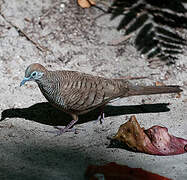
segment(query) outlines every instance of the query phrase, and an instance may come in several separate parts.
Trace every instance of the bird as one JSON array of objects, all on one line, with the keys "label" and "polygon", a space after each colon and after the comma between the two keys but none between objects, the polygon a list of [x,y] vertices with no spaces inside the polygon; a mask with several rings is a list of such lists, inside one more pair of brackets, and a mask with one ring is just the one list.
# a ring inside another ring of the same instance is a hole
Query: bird
[{"label": "bird", "polygon": [[[76,71],[60,70],[52,71],[48,70],[42,65],[38,63],[33,63],[28,66],[25,71],[25,78],[21,81],[20,86],[24,85],[28,81],[33,81],[37,83],[40,90],[44,96],[48,101],[51,105],[65,112],[72,116],[73,120],[66,126],[59,129],[57,135],[60,135],[66,132],[72,131],[74,125],[78,120],[78,116],[86,113],[100,107],[102,110],[105,105],[115,100],[131,96],[144,95],[158,94],[169,93],[179,93],[183,90],[179,86],[175,85],[163,86],[147,86],[134,84],[126,79],[122,78],[117,78],[113,79],[107,78],[100,76],[96,76]],[[104,113],[101,112],[100,119],[104,118]]]}]

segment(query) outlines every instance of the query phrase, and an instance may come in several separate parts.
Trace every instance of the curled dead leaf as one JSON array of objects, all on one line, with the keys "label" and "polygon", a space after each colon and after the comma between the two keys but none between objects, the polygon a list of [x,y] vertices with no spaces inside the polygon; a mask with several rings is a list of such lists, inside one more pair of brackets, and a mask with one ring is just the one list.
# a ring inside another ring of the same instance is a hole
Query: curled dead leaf
[{"label": "curled dead leaf", "polygon": [[176,96],[176,98],[181,98],[181,93],[178,93]]},{"label": "curled dead leaf", "polygon": [[165,84],[161,82],[157,81],[155,82],[155,86],[165,86]]},{"label": "curled dead leaf", "polygon": [[95,5],[96,4],[94,0],[78,0],[78,4],[83,8],[88,8],[92,6],[90,5]]},{"label": "curled dead leaf", "polygon": [[156,125],[146,130],[145,129],[140,127],[139,123],[137,121],[135,116],[131,116],[130,120],[122,125],[120,127],[117,133],[113,139],[117,140],[124,143],[130,148],[135,151],[137,151],[149,154],[156,155],[172,155],[181,154],[187,152],[187,140],[182,138],[176,137],[168,133],[168,129],[165,127],[163,127]]}]

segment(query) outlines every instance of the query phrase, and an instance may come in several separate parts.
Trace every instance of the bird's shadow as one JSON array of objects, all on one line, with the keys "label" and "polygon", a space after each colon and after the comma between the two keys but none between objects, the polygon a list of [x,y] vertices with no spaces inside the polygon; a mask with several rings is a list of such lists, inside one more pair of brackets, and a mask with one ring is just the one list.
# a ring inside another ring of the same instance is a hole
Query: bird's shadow
[{"label": "bird's shadow", "polygon": [[[31,106],[27,108],[13,108],[2,111],[1,116],[1,120],[3,120],[7,118],[22,118],[27,120],[31,120],[36,122],[48,125],[56,126],[59,125],[64,126],[68,124],[72,119],[72,117],[65,113],[55,108],[48,103],[46,102],[41,102],[43,103],[38,103]],[[145,104],[141,105],[121,106],[115,106],[109,105],[105,106],[104,113],[105,111],[105,117],[117,116],[122,115],[132,114],[147,113],[151,113],[166,112],[170,110],[168,107],[169,103],[158,103],[156,104]],[[100,113],[100,109],[97,109],[84,115],[80,115],[79,118],[79,122],[77,123],[84,123],[90,121],[96,120],[98,117]]]}]

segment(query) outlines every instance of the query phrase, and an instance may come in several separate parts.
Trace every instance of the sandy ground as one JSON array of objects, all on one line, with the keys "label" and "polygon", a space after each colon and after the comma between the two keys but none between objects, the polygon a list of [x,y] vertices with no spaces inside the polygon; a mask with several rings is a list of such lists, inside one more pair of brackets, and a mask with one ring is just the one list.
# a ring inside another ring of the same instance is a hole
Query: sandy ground
[{"label": "sandy ground", "polygon": [[[8,179],[23,180],[33,179],[48,180],[54,179],[73,180],[83,179],[85,170],[89,164],[104,164],[108,162],[115,162],[133,167],[139,167],[152,172],[178,180],[187,180],[187,154],[165,157],[155,156],[138,153],[116,148],[107,148],[110,143],[107,137],[111,137],[115,134],[122,123],[126,122],[129,117],[134,114],[137,118],[140,124],[146,128],[156,125],[166,126],[172,134],[180,137],[187,138],[187,72],[186,74],[187,63],[186,59],[187,53],[180,56],[176,64],[170,67],[160,64],[157,68],[149,67],[145,57],[137,52],[133,44],[133,36],[125,44],[116,46],[109,46],[108,44],[120,39],[122,35],[116,31],[116,27],[119,22],[119,18],[114,21],[110,21],[110,15],[99,16],[103,13],[99,9],[94,9],[83,10],[77,6],[76,1],[70,0],[5,0],[1,1],[0,32],[0,113],[2,121],[0,123],[0,180]],[[51,70],[69,69],[107,77],[134,76],[147,76],[147,79],[135,81],[139,83],[150,84],[160,81],[166,84],[177,84],[183,86],[184,91],[179,99],[174,95],[162,95],[134,97],[122,99],[106,107],[106,117],[102,125],[94,122],[98,115],[97,111],[80,117],[80,123],[76,125],[82,130],[77,134],[71,133],[67,133],[57,137],[44,131],[49,130],[54,130],[53,125],[65,125],[70,121],[70,117],[63,113],[51,107],[46,101],[39,90],[36,84],[30,82],[20,89],[19,85],[24,75],[25,68],[30,64],[35,62],[39,62]],[[164,103],[170,103],[167,110]],[[22,34],[24,33],[29,37],[27,38]]]}]

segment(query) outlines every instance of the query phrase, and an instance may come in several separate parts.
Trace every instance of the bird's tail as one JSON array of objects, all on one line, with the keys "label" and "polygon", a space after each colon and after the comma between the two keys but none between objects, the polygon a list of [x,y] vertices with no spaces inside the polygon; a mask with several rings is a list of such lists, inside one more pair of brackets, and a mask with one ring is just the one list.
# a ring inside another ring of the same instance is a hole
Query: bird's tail
[{"label": "bird's tail", "polygon": [[179,93],[183,91],[184,90],[180,89],[180,86],[171,85],[169,86],[134,86],[130,88],[129,89],[129,93],[128,91],[129,96],[144,95],[158,94],[171,93]]}]

